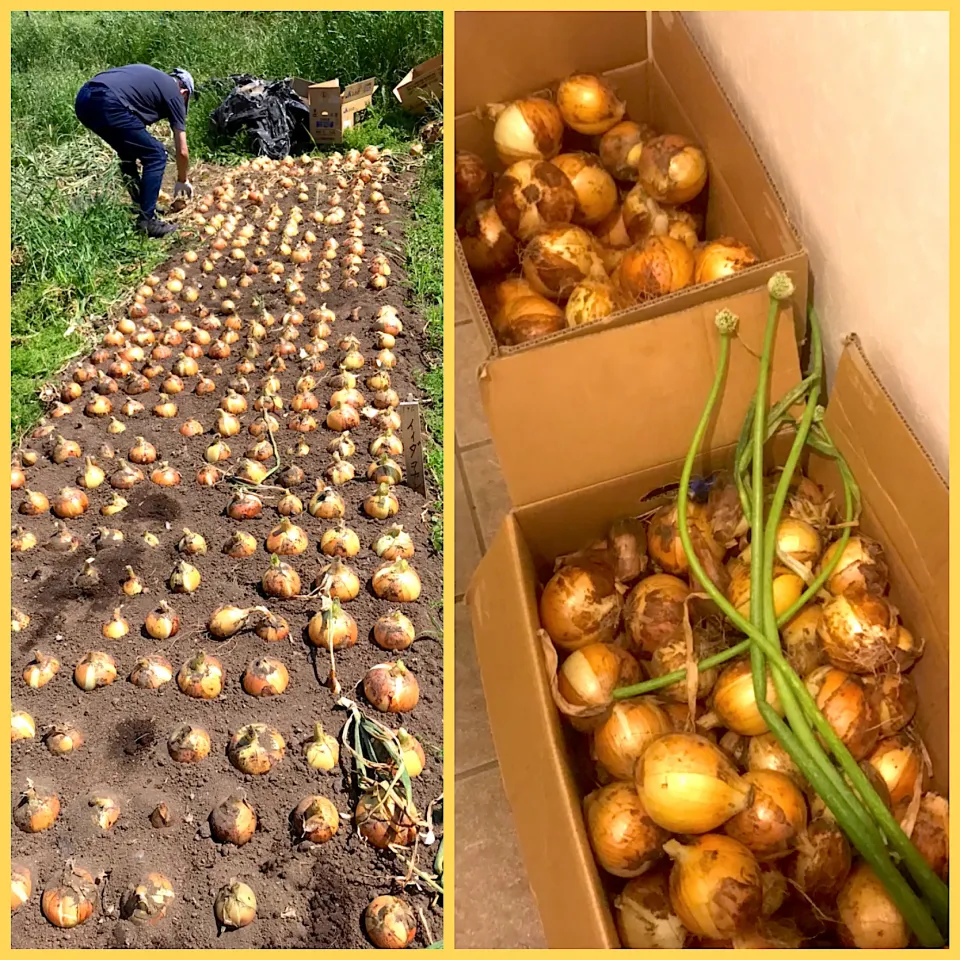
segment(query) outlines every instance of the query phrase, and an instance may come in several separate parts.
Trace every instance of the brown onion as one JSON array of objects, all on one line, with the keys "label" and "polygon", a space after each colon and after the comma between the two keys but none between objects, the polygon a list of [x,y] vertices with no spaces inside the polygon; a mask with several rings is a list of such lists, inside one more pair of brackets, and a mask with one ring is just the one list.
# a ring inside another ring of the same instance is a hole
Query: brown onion
[{"label": "brown onion", "polygon": [[628,949],[683,949],[688,934],[670,903],[668,873],[660,868],[629,881],[614,901],[617,927],[622,946]]},{"label": "brown onion", "polygon": [[620,281],[626,294],[639,301],[651,300],[677,291],[689,285],[693,277],[693,255],[684,243],[669,236],[650,236],[642,244],[630,248],[624,254],[619,271]]},{"label": "brown onion", "polygon": [[[723,726],[742,736],[755,736],[768,732],[768,727],[758,708],[754,690],[750,659],[743,658],[724,667],[712,691],[710,702],[715,719]],[[778,697],[769,666],[766,672],[766,701],[778,715],[783,716],[783,708]]]},{"label": "brown onion", "polygon": [[861,594],[855,597],[850,595],[835,596],[824,605],[818,631],[826,657],[835,666],[855,673],[870,674],[893,665],[899,629],[896,611],[884,598],[870,594]]},{"label": "brown onion", "polygon": [[[828,591],[835,596],[844,595],[873,594],[879,596],[885,592],[888,582],[888,568],[882,546],[877,542],[864,536],[850,537],[825,585]],[[821,569],[825,568],[833,559],[840,548],[840,541],[836,541],[826,550],[821,561]]]},{"label": "brown onion", "polygon": [[749,772],[771,771],[783,774],[791,778],[800,789],[806,790],[808,785],[803,775],[792,759],[773,734],[768,732],[749,738],[747,742],[745,762]]},{"label": "brown onion", "polygon": [[466,211],[458,220],[457,230],[466,260],[471,270],[477,274],[504,273],[514,267],[518,259],[517,243],[501,219],[493,200],[480,200]]},{"label": "brown onion", "polygon": [[582,228],[571,224],[559,224],[544,227],[531,238],[523,253],[522,264],[524,276],[536,292],[549,298],[561,301],[566,300],[577,284],[585,280],[607,280],[599,244],[594,236]]},{"label": "brown onion", "polygon": [[648,815],[632,783],[615,782],[595,790],[586,796],[583,802],[587,834],[596,859],[600,866],[610,874],[621,877],[635,877],[645,872],[663,856],[662,845],[670,837],[667,832],[656,825]]},{"label": "brown onion", "polygon": [[518,297],[508,301],[499,313],[490,318],[499,341],[505,345],[517,345],[562,330],[567,326],[564,310],[555,303],[535,293],[529,296]]},{"label": "brown onion", "polygon": [[575,650],[591,643],[612,641],[618,629],[622,603],[612,571],[607,566],[591,563],[564,566],[553,575],[545,587],[539,605],[541,623],[555,645],[562,650]]},{"label": "brown onion", "polygon": [[574,287],[565,306],[564,315],[567,327],[573,327],[593,322],[604,318],[627,307],[627,302],[618,288],[608,281],[585,280]]},{"label": "brown onion", "polygon": [[566,78],[559,84],[556,94],[557,107],[565,124],[579,133],[596,136],[604,134],[620,121],[626,110],[626,104],[618,98],[612,85],[605,78],[591,74],[577,73]]},{"label": "brown onion", "polygon": [[634,181],[638,178],[641,157],[644,144],[656,135],[655,131],[647,125],[629,120],[622,120],[605,132],[599,143],[599,155],[605,167],[617,180]]},{"label": "brown onion", "polygon": [[728,277],[758,262],[758,257],[749,246],[731,237],[723,237],[705,243],[696,251],[694,283],[707,283]]},{"label": "brown onion", "polygon": [[639,160],[638,179],[657,201],[674,205],[687,203],[699,194],[707,180],[707,163],[703,151],[691,141],[680,135],[668,134],[654,137],[645,143]]},{"label": "brown onion", "polygon": [[655,574],[641,580],[628,594],[624,614],[624,626],[638,656],[649,658],[660,648],[672,643],[684,640],[684,603],[690,592],[686,584],[678,578],[667,574]]},{"label": "brown onion", "polygon": [[874,697],[858,676],[830,666],[823,666],[818,668],[803,680],[807,688],[814,697],[818,708],[850,752],[858,761],[866,758],[876,746],[879,735]]},{"label": "brown onion", "polygon": [[621,208],[621,215],[624,229],[631,244],[641,244],[653,236],[664,236],[669,234],[670,215],[659,203],[650,196],[641,184],[637,184],[625,195]]},{"label": "brown onion", "polygon": [[914,796],[914,792],[923,781],[923,761],[922,748],[904,733],[880,741],[866,760],[878,773],[886,785],[892,806],[892,811],[896,819],[902,820]]},{"label": "brown onion", "polygon": [[542,98],[530,97],[517,100],[504,106],[496,105],[489,111],[495,115],[493,138],[496,151],[502,163],[507,166],[520,160],[549,160],[560,152],[564,128],[560,112],[552,102]]},{"label": "brown onion", "polygon": [[[575,210],[572,215],[573,223],[589,226],[599,224],[615,210],[618,204],[618,196],[616,184],[596,155],[585,152],[573,152],[559,155],[551,162],[565,174],[572,186],[576,200]],[[555,218],[557,220],[570,220],[571,216]]]},{"label": "brown onion", "polygon": [[510,233],[521,240],[528,240],[546,224],[570,222],[577,207],[578,197],[566,173],[549,161],[523,160],[512,165],[498,178],[494,191],[494,202],[501,221]]},{"label": "brown onion", "polygon": [[615,702],[606,718],[593,732],[593,756],[611,776],[620,780],[632,780],[636,763],[646,748],[656,737],[673,730],[673,724],[667,715],[651,697]]},{"label": "brown onion", "polygon": [[881,881],[866,863],[860,862],[854,866],[837,898],[838,929],[840,940],[844,946],[862,949],[904,949],[910,944],[910,929]]},{"label": "brown onion", "polygon": [[467,150],[458,149],[455,153],[455,171],[454,175],[455,191],[455,205],[458,212],[490,196],[493,188],[493,177],[479,156]]},{"label": "brown onion", "polygon": [[391,713],[401,713],[410,711],[415,707],[419,699],[419,686],[416,678],[399,659],[395,662],[376,665],[368,670],[363,679],[364,694],[370,704],[380,711]]},{"label": "brown onion", "polygon": [[905,727],[912,720],[918,705],[918,696],[916,686],[910,676],[898,672],[863,678],[869,692],[874,695],[880,726],[880,736],[885,738],[893,736]]},{"label": "brown onion", "polygon": [[729,837],[714,834],[692,838],[686,846],[675,839],[664,844],[664,850],[674,861],[670,876],[670,898],[672,906],[685,927],[696,936],[723,939],[747,932],[760,917],[762,906],[762,885],[761,872],[756,860],[743,845]]},{"label": "brown onion", "polygon": [[724,824],[724,831],[749,849],[758,860],[769,861],[782,859],[793,851],[799,837],[807,827],[807,809],[804,797],[797,785],[786,775],[773,771],[750,771],[742,778],[753,787],[753,798],[751,804]]},{"label": "brown onion", "polygon": [[805,677],[817,667],[823,665],[826,659],[817,631],[821,616],[821,607],[817,604],[810,604],[805,607],[780,629],[784,653],[789,664],[799,676]]},{"label": "brown onion", "polygon": [[935,793],[927,793],[922,798],[911,838],[916,847],[933,871],[943,880],[947,879],[949,863],[949,808],[947,800]]},{"label": "brown onion", "polygon": [[590,643],[574,650],[561,664],[558,675],[558,690],[563,699],[576,706],[596,707],[608,704],[615,689],[639,682],[640,670],[636,660],[624,650],[610,643]]}]

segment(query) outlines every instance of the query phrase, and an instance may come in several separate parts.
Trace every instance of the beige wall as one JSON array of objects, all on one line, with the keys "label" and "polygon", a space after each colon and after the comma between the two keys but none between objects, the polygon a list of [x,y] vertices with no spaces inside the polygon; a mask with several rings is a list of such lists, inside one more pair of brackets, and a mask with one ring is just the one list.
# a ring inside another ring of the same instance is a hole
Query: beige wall
[{"label": "beige wall", "polygon": [[810,253],[816,305],[824,327],[828,372],[833,370],[845,334],[858,332],[868,357],[922,443],[945,473],[947,468],[949,408],[948,14],[930,12],[696,12],[684,15],[770,169]]}]

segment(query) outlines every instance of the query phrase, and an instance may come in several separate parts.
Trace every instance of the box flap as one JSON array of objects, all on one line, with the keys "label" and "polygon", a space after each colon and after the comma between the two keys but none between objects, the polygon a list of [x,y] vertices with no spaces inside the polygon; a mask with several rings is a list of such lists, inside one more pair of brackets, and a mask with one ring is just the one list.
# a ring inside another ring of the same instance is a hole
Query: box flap
[{"label": "box flap", "polygon": [[345,106],[350,106],[354,109],[359,109],[359,107],[354,106],[353,101],[365,98],[371,98],[377,87],[375,78],[367,78],[367,79],[350,84],[345,87],[341,95],[341,100]]},{"label": "box flap", "polygon": [[549,12],[508,12],[458,11],[455,15],[455,47],[457,70],[454,113],[459,116],[489,102],[509,100],[556,83],[566,75],[579,71],[597,73],[647,59],[647,11],[623,11],[616,12],[592,11]]},{"label": "box flap", "polygon": [[[864,506],[861,529],[882,543],[890,566],[891,598],[908,630],[925,641],[925,651],[913,674],[924,692],[923,707],[918,713],[917,726],[934,762],[934,787],[946,792],[949,755],[948,743],[949,665],[949,493],[947,485],[869,365],[858,339],[851,337],[843,351],[830,393],[824,422],[846,460],[860,488]],[[833,488],[838,499],[842,492],[835,475],[823,462],[811,464],[811,475]]]},{"label": "box flap", "polygon": [[620,945],[597,870],[584,870],[584,863],[593,863],[585,830],[578,792],[567,764],[560,720],[552,701],[539,649],[533,644],[515,642],[518,635],[534,635],[539,626],[533,562],[512,515],[508,515],[474,576],[467,596],[490,721],[505,788],[549,947],[570,948],[614,948]]},{"label": "box flap", "polygon": [[309,90],[312,84],[312,81],[297,77],[291,77],[290,82],[293,90],[300,98],[306,101],[309,96]]},{"label": "box flap", "polygon": [[443,87],[443,55],[441,54],[418,65],[408,72],[393,90],[393,94],[406,111],[419,114],[425,112],[430,102],[435,98],[442,99]]},{"label": "box flap", "polygon": [[[754,389],[769,299],[764,288],[647,321],[545,345],[537,350],[502,356],[488,361],[478,372],[482,400],[511,501],[518,507],[684,457],[714,379],[719,340],[714,321],[718,308],[727,307],[740,316],[740,339],[732,344],[730,366],[722,401],[706,440],[714,448],[736,441]],[[778,399],[801,378],[790,308],[781,314],[775,350],[771,388],[772,399]]]}]

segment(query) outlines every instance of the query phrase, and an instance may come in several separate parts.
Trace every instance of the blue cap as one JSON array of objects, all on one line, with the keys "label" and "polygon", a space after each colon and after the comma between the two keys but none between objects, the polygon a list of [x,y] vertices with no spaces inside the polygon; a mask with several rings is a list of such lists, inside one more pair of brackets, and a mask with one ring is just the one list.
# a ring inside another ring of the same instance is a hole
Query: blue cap
[{"label": "blue cap", "polygon": [[176,68],[171,71],[171,75],[179,81],[188,91],[188,102],[194,98],[195,94],[195,85],[191,74],[186,70],[182,68]]}]

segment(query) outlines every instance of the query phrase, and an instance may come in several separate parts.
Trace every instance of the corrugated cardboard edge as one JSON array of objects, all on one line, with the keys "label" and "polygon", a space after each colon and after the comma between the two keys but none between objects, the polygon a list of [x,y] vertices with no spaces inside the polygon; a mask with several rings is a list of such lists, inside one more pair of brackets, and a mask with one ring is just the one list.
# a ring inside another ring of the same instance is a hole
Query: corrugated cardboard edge
[{"label": "corrugated cardboard edge", "polygon": [[[536,581],[534,566],[512,515],[507,516],[473,578],[466,597],[475,633],[484,640],[476,645],[488,712],[506,794],[512,811],[530,883],[542,917],[549,946],[576,949],[612,948],[620,946],[607,900],[597,872],[583,871],[583,863],[593,861],[585,830],[578,792],[564,758],[563,732],[550,693],[541,656],[525,657],[516,669],[503,669],[513,656],[519,628],[535,636],[539,625],[535,597],[518,594],[516,583]],[[505,582],[510,585],[506,593],[500,587]]]},{"label": "corrugated cardboard edge", "polygon": [[433,96],[442,97],[443,81],[443,55],[442,53],[419,64],[406,74],[403,78],[393,89],[393,95],[407,112],[418,114],[425,112]]},{"label": "corrugated cardboard edge", "polygon": [[[740,316],[740,334],[731,347],[726,389],[711,426],[708,441],[712,446],[735,442],[752,396],[770,300],[764,287],[635,324],[597,331],[582,340],[553,342],[535,353],[504,355],[487,361],[478,369],[478,384],[485,415],[511,502],[519,507],[629,473],[638,444],[650,462],[668,462],[683,456],[703,409],[713,376],[720,343],[714,320],[719,308],[728,307]],[[801,379],[790,305],[781,312],[772,365],[771,400],[778,400]],[[677,386],[685,382],[691,387],[670,403]],[[652,410],[657,418],[647,421]]]}]

